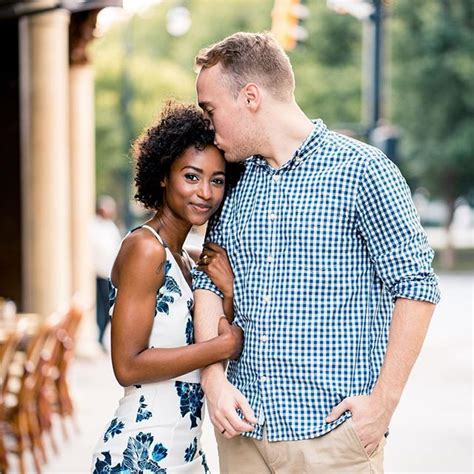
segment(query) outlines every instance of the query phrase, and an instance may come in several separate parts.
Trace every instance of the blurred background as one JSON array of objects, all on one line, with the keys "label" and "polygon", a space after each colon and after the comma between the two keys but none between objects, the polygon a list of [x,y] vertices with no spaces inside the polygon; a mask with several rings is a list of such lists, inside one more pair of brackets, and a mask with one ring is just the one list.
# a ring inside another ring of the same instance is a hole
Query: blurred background
[{"label": "blurred background", "polygon": [[[424,348],[394,420],[386,454],[388,472],[472,472],[472,322],[474,299],[474,6],[473,0],[33,0],[14,1],[0,0],[0,36],[4,45],[1,80],[0,145],[2,165],[0,199],[2,222],[0,237],[0,423],[0,471],[18,472],[24,459],[24,472],[88,472],[92,448],[121,394],[110,368],[104,285],[122,236],[148,216],[133,200],[133,164],[129,153],[132,140],[156,119],[166,98],[195,101],[193,59],[199,49],[234,32],[272,30],[289,54],[295,72],[297,101],[310,118],[322,118],[330,128],[380,147],[401,169],[409,184],[423,225],[436,252],[434,266],[440,276],[442,298]],[[213,472],[218,472],[212,432],[207,424],[205,439]],[[205,229],[196,229],[190,236],[190,244],[200,244]]]}]

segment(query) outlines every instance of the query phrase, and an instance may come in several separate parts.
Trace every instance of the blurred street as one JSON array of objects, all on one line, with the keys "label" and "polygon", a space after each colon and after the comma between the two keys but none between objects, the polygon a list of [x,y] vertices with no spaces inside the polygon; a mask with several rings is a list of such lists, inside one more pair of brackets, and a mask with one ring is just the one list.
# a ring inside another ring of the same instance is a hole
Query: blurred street
[{"label": "blurred street", "polygon": [[[472,472],[472,417],[473,413],[472,382],[473,370],[472,359],[474,288],[474,274],[443,274],[441,278],[442,301],[437,309],[423,350],[406,388],[404,396],[392,421],[386,452],[386,473],[424,472]],[[72,391],[75,395],[77,415],[80,433],[76,434],[71,430],[70,440],[60,442],[60,454],[45,468],[44,473],[89,473],[91,454],[97,437],[109,420],[122,391],[114,379],[108,356],[104,355],[98,361],[77,360],[71,373]],[[207,421],[203,440],[211,471],[218,473],[217,454],[210,425]]]}]

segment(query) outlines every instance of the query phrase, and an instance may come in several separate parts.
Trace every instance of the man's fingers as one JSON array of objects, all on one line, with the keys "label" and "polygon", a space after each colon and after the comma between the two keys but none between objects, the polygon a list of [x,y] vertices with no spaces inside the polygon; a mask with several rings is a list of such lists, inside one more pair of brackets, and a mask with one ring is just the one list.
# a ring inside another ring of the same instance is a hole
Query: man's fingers
[{"label": "man's fingers", "polygon": [[342,402],[335,407],[333,409],[329,416],[326,418],[326,422],[330,422],[334,421],[339,418],[342,414],[348,410],[349,410],[349,403],[348,399],[344,399]]},{"label": "man's fingers", "polygon": [[[229,438],[233,437],[239,434],[240,432],[234,428],[230,422],[225,418],[222,418],[221,421],[222,429],[220,430],[222,435]],[[224,432],[223,434],[223,430],[225,430]]]},{"label": "man's fingers", "polygon": [[250,423],[252,424],[256,424],[257,420],[252,409],[249,404],[246,398],[242,395],[241,395],[237,397],[237,402],[244,416],[245,420]]},{"label": "man's fingers", "polygon": [[254,427],[245,421],[241,419],[235,410],[235,409],[236,408],[232,409],[231,413],[227,413],[225,414],[228,422],[231,424],[234,431],[239,432],[246,432],[253,431]]}]

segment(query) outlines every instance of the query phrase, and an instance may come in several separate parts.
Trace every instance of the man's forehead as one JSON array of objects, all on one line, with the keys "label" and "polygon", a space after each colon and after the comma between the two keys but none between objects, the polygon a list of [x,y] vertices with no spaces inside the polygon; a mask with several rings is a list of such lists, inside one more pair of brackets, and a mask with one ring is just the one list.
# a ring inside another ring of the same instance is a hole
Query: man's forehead
[{"label": "man's forehead", "polygon": [[215,90],[219,85],[213,76],[214,76],[212,68],[207,68],[201,70],[198,75],[196,83],[196,88],[198,97],[199,105],[201,106],[210,104],[212,100],[212,95]]}]

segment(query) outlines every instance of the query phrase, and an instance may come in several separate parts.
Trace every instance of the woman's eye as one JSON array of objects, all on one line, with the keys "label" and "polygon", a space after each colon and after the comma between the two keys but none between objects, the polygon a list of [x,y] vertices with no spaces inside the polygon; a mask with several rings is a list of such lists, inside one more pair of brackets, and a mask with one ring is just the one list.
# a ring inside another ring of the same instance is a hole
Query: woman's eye
[{"label": "woman's eye", "polygon": [[198,180],[198,179],[197,175],[188,173],[189,174],[185,174],[185,178],[189,180],[194,181]]},{"label": "woman's eye", "polygon": [[221,178],[216,178],[213,180],[214,184],[216,184],[220,186],[225,184],[225,180]]}]

